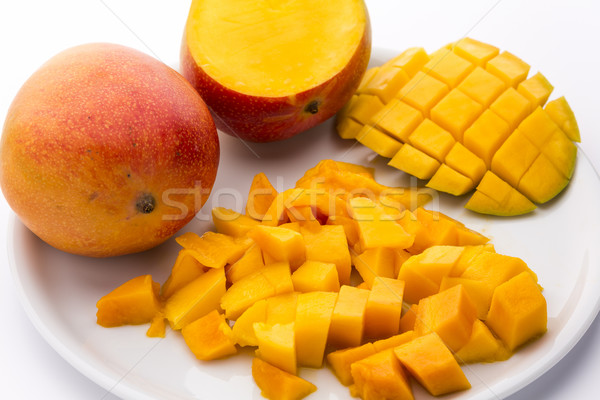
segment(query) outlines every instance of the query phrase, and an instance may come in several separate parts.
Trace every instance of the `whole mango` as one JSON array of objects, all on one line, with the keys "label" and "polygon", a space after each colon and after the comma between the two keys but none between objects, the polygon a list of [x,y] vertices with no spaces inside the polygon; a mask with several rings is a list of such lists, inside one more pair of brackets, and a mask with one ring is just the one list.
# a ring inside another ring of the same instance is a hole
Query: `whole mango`
[{"label": "whole mango", "polygon": [[0,183],[4,196],[13,210],[30,230],[52,246],[70,253],[99,257],[111,256],[143,251],[164,242],[192,219],[204,203],[214,183],[219,161],[219,140],[213,120],[201,97],[181,75],[161,62],[139,51],[115,44],[92,43],[65,50],[45,63],[25,82],[8,110],[0,144]]}]

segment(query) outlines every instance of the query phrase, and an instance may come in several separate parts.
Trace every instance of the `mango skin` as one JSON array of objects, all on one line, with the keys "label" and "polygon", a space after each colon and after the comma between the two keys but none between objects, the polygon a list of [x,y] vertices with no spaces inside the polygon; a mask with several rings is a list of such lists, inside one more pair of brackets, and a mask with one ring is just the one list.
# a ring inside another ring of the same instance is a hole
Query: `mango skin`
[{"label": "mango skin", "polygon": [[[218,129],[230,135],[252,142],[268,142],[286,139],[311,128],[331,117],[348,102],[356,90],[368,65],[371,52],[371,27],[367,11],[365,6],[366,22],[364,33],[354,54],[345,66],[335,75],[321,84],[292,96],[274,97],[262,97],[241,93],[226,87],[208,75],[194,60],[187,42],[187,34],[184,30],[180,53],[180,72],[198,91],[211,110]],[[315,101],[318,105],[318,111],[314,114],[306,110]]]},{"label": "mango skin", "polygon": [[207,198],[214,182],[219,161],[219,141],[212,117],[199,95],[181,75],[152,57],[123,46],[105,43],[92,43],[68,49],[49,60],[29,78],[15,97],[7,115],[0,144],[0,184],[6,200],[25,225],[40,238],[56,248],[72,253],[97,257],[113,256],[146,250],[165,241],[191,220]]}]

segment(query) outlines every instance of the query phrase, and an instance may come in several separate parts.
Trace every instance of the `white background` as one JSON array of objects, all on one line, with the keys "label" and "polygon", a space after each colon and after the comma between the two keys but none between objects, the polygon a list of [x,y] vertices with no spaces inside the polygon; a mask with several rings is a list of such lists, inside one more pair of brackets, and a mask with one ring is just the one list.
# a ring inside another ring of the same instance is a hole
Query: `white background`
[{"label": "white background", "polygon": [[[465,35],[508,49],[532,65],[532,72],[539,70],[554,84],[556,93],[565,95],[576,113],[582,133],[581,149],[591,160],[596,169],[600,168],[600,104],[598,97],[600,90],[600,3],[589,1],[526,1],[514,0],[432,1],[372,0],[367,2],[372,22],[373,46],[400,50],[411,46],[423,46],[430,52]],[[55,0],[51,1],[4,1],[0,4],[0,121],[3,121],[11,101],[21,85],[44,61],[63,49],[82,43],[99,41],[121,43],[148,53],[171,65],[177,65],[180,40],[189,5],[189,1],[125,0]],[[116,399],[112,395],[82,375],[59,356],[38,333],[25,314],[17,296],[9,270],[6,250],[8,221],[12,214],[4,199],[0,197],[0,314],[3,318],[0,333],[0,398],[21,399],[59,398],[70,399]],[[597,381],[600,371],[600,321],[597,317],[589,330],[566,357],[537,381],[512,396],[511,400],[540,399],[597,399]],[[221,162],[228,162],[225,153]]]}]

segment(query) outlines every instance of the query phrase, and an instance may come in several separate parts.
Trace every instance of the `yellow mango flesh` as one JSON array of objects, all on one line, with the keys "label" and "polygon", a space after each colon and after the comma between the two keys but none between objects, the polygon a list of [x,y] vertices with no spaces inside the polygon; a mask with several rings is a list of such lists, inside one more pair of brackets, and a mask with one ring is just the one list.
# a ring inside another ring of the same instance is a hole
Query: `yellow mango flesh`
[{"label": "yellow mango flesh", "polygon": [[335,264],[318,262],[319,261],[307,261],[298,268],[291,276],[295,291],[300,292],[312,292],[316,291],[335,292],[339,291],[340,283],[337,270]]},{"label": "yellow mango flesh", "polygon": [[297,373],[297,363],[294,332],[294,322],[283,324],[277,324],[271,325],[266,323],[258,322],[254,324],[254,332],[258,342],[258,349],[255,351],[257,356],[272,365],[294,375]]},{"label": "yellow mango flesh", "polygon": [[152,280],[151,275],[142,275],[128,281],[101,298],[96,305],[98,310],[96,315],[98,324],[105,327],[111,327],[129,324],[142,324],[152,321],[155,315],[160,312],[161,306],[158,296],[159,287]]},{"label": "yellow mango flesh", "polygon": [[414,399],[412,392],[411,384],[406,373],[392,349],[388,349],[374,354],[356,362],[351,365],[351,372],[354,383],[350,393],[363,399],[384,400],[388,399],[395,400],[410,400]]},{"label": "yellow mango flesh", "polygon": [[288,262],[293,269],[297,268],[300,265],[306,260],[306,249],[303,236],[298,232],[291,229],[259,225],[248,232],[248,236],[260,247],[263,252],[268,254],[275,261]]},{"label": "yellow mango flesh", "polygon": [[366,286],[370,288],[377,277],[383,277],[390,278],[394,277],[395,263],[395,253],[392,249],[384,247],[378,247],[376,248],[368,249],[360,254],[353,254],[352,259],[354,267],[358,271]]},{"label": "yellow mango flesh", "polygon": [[313,291],[315,292],[303,293],[298,295],[297,306],[295,320],[295,341],[297,356],[297,362],[301,365],[314,368],[318,368],[322,366],[333,312],[337,298],[337,293],[331,292]]},{"label": "yellow mango flesh", "polygon": [[409,372],[430,394],[437,396],[461,390],[469,389],[471,386],[453,355],[437,334],[435,332],[419,337],[394,349],[394,353]]},{"label": "yellow mango flesh", "polygon": [[251,184],[246,205],[246,215],[252,219],[261,220],[267,212],[274,199],[277,197],[277,192],[272,185],[264,173],[260,173],[255,175]]},{"label": "yellow mango flesh", "polygon": [[496,338],[486,325],[480,320],[478,319],[474,321],[471,335],[466,344],[457,351],[454,355],[458,362],[462,364],[478,362],[492,362],[502,358],[501,357],[503,344],[500,340]]},{"label": "yellow mango flesh", "polygon": [[256,302],[243,312],[235,321],[232,331],[234,341],[239,345],[243,347],[248,346],[258,346],[258,341],[254,332],[254,323],[261,322],[266,322],[267,314],[267,304],[265,298]]},{"label": "yellow mango flesh", "polygon": [[494,291],[486,323],[503,341],[511,351],[535,337],[544,333],[547,328],[547,309],[546,302],[535,280],[529,272],[523,272],[498,286]]},{"label": "yellow mango flesh", "polygon": [[304,238],[306,249],[306,260],[335,264],[338,278],[340,284],[347,284],[350,282],[351,264],[351,258],[345,231],[342,226],[329,225],[323,225],[317,231],[303,230],[301,232]]},{"label": "yellow mango flesh", "polygon": [[247,309],[253,304],[258,301],[275,295],[294,291],[289,264],[285,263],[274,263],[244,277],[235,283],[224,293],[220,299],[220,303],[228,319],[235,320]]},{"label": "yellow mango flesh", "polygon": [[[571,142],[580,140],[579,130],[573,113],[564,97],[547,102],[553,90],[551,83],[539,72],[528,78],[530,66],[511,53],[470,38],[463,38],[429,55],[422,50],[410,49],[379,67],[368,70],[362,85],[344,112],[338,115],[337,129],[342,138],[354,138],[383,157],[390,158],[389,165],[426,181],[429,188],[459,196],[475,191],[465,207],[473,211],[501,216],[521,215],[533,211],[536,204],[546,203],[563,190],[571,178],[576,157],[576,148]],[[560,133],[540,131],[541,125],[533,129],[548,136],[548,140],[533,140],[521,131],[529,124],[528,117],[541,112],[545,119],[554,121],[552,129]],[[496,176],[493,186],[513,188],[509,196],[498,198],[487,193],[492,181],[479,188],[483,177],[491,172]],[[392,66],[397,69],[396,75],[410,78],[396,79],[387,87],[381,87]],[[376,82],[380,96],[364,88],[372,86]]]},{"label": "yellow mango flesh", "polygon": [[220,233],[231,236],[236,237],[244,236],[253,227],[259,224],[258,220],[251,218],[246,215],[241,214],[232,210],[221,207],[215,207],[212,211],[212,216],[213,222],[218,233]]},{"label": "yellow mango flesh", "polygon": [[264,263],[263,254],[259,246],[253,243],[246,251],[240,259],[226,267],[226,273],[228,282],[234,283],[246,276],[264,267]]},{"label": "yellow mango flesh", "polygon": [[372,342],[368,342],[360,346],[346,348],[333,351],[327,354],[327,361],[338,379],[343,385],[348,386],[354,382],[351,374],[351,365],[355,362],[365,358],[376,353],[376,351]]},{"label": "yellow mango flesh", "polygon": [[226,281],[224,268],[209,269],[209,270],[177,291],[166,301],[164,309],[164,315],[174,329],[180,329],[198,318],[203,316],[216,309],[220,309],[220,301],[226,290]]},{"label": "yellow mango flesh", "polygon": [[187,249],[182,249],[178,254],[177,258],[173,266],[169,277],[161,288],[161,295],[163,299],[167,299],[178,290],[205,272],[205,268],[194,256],[194,251]]},{"label": "yellow mango flesh", "polygon": [[414,329],[415,335],[422,336],[432,332],[436,332],[444,342],[452,351],[456,351],[466,344],[471,334],[471,330],[474,322],[477,317],[477,309],[473,302],[461,285],[457,285],[439,293],[422,299],[419,303]]},{"label": "yellow mango flesh", "polygon": [[220,314],[217,310],[213,311],[185,326],[182,330],[182,335],[187,345],[195,356],[201,360],[211,360],[225,357],[237,353],[237,349],[233,340],[231,329],[225,319],[224,315]]},{"label": "yellow mango flesh", "polygon": [[[353,55],[367,24],[362,2],[354,1],[341,4],[323,3],[312,1],[308,3],[280,2],[267,6],[260,2],[248,2],[240,3],[218,0],[207,0],[193,3],[188,21],[187,38],[194,59],[208,75],[228,88],[242,93],[259,96],[277,97],[288,96],[308,90],[334,76]],[[289,29],[290,20],[303,29]],[[339,56],[331,57],[330,49],[335,49]],[[281,65],[298,66],[303,68],[280,68]],[[211,36],[201,34],[210,30]],[[310,72],[308,79],[306,72],[307,68]],[[320,11],[316,14],[312,11],[316,9]],[[321,45],[314,46],[315,41]],[[235,54],[235,62],[231,61]]]},{"label": "yellow mango flesh", "polygon": [[209,231],[200,236],[192,232],[187,232],[177,237],[176,240],[183,248],[191,250],[201,264],[210,268],[220,268],[239,259],[250,246],[253,243],[245,237],[237,238],[222,234]]},{"label": "yellow mango flesh", "polygon": [[363,337],[363,331],[365,314],[365,310],[369,295],[369,290],[361,289],[347,285],[343,285],[340,289],[331,320],[329,336],[329,342],[336,348],[357,346],[361,344]]},{"label": "yellow mango flesh", "polygon": [[309,382],[297,376],[282,370],[258,358],[254,358],[252,362],[252,376],[264,397],[271,400],[299,400],[309,395],[317,390],[316,386]]},{"label": "yellow mango flesh", "polygon": [[390,337],[398,333],[402,307],[403,295],[405,285],[404,281],[391,278],[381,277],[374,278],[365,309],[365,326],[364,328],[365,336],[369,338],[385,338]]}]

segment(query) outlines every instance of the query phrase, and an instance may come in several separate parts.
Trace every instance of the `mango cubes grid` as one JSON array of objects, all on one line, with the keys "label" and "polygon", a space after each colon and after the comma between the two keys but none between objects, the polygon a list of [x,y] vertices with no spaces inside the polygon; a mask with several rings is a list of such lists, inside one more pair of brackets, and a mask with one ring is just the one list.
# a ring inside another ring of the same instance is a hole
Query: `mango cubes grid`
[{"label": "mango cubes grid", "polygon": [[[573,142],[581,139],[574,115],[563,96],[546,104],[554,88],[540,72],[528,78],[530,66],[513,54],[470,38],[464,38],[429,55],[421,48],[411,48],[379,67],[368,70],[353,99],[338,113],[337,131],[342,138],[354,138],[383,157],[390,158],[389,165],[426,181],[428,187],[459,196],[476,190],[465,207],[480,213],[507,216],[525,214],[555,197],[568,183],[573,173],[577,150]],[[513,188],[509,197],[493,197],[493,193],[508,185]],[[482,178],[490,174],[495,176],[480,187]],[[490,191],[490,184],[499,186]]]}]

